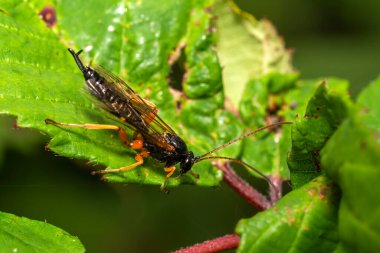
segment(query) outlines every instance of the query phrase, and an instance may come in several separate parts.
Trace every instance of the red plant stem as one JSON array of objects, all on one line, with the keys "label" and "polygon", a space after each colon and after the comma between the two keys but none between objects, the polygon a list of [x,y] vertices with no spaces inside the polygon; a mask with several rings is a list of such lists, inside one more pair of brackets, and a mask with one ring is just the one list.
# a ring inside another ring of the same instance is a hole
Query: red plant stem
[{"label": "red plant stem", "polygon": [[270,177],[271,182],[272,182],[275,187],[274,188],[271,184],[270,187],[269,192],[272,205],[273,205],[278,202],[278,201],[282,196],[282,179],[276,176],[271,176],[273,177]]},{"label": "red plant stem", "polygon": [[209,253],[218,252],[235,248],[237,248],[240,242],[240,238],[238,235],[234,234],[230,234],[210,240],[200,243],[184,248],[175,251],[172,253]]},{"label": "red plant stem", "polygon": [[271,207],[272,203],[263,195],[241,178],[229,167],[228,163],[220,163],[216,162],[215,166],[224,172],[224,180],[236,191],[249,202],[255,206],[259,210],[264,210]]}]

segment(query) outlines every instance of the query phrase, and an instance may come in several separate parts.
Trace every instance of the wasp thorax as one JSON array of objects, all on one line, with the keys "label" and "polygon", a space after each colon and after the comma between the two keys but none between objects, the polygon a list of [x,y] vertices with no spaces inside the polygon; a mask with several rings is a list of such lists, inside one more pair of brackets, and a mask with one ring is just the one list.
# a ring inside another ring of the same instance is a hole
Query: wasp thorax
[{"label": "wasp thorax", "polygon": [[84,70],[83,74],[86,80],[92,79],[96,79],[95,80],[99,78],[99,76],[97,72],[93,69],[90,67],[86,67],[85,72]]},{"label": "wasp thorax", "polygon": [[187,152],[187,146],[185,142],[177,135],[172,134],[170,133],[166,133],[165,137],[170,145],[171,145],[175,148],[175,152],[179,154],[183,154]]}]

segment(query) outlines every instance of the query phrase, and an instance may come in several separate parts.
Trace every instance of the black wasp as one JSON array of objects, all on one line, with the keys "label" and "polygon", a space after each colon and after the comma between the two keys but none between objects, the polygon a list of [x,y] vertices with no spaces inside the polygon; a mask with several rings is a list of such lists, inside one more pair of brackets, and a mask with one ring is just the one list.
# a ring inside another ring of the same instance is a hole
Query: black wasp
[{"label": "black wasp", "polygon": [[168,179],[176,170],[175,164],[180,164],[180,175],[184,174],[192,168],[194,164],[203,160],[220,159],[225,159],[239,163],[253,170],[266,179],[264,175],[251,166],[239,160],[233,158],[209,155],[261,130],[284,124],[292,124],[289,122],[280,122],[263,127],[247,133],[239,138],[232,140],[217,148],[200,156],[194,156],[193,152],[188,149],[186,143],[176,134],[174,130],[157,115],[158,111],[157,107],[151,102],[142,98],[135,92],[121,79],[109,72],[98,66],[91,67],[87,66],[85,67],[79,57],[81,50],[76,53],[73,49],[69,48],[69,50],[82,73],[83,73],[87,88],[91,95],[101,102],[102,106],[110,113],[119,118],[120,122],[127,128],[134,130],[132,141],[128,140],[125,129],[115,125],[95,124],[79,124],[61,123],[48,119],[44,120],[48,124],[53,124],[59,126],[103,130],[111,130],[118,131],[119,140],[134,150],[140,150],[135,157],[136,163],[116,169],[98,170],[92,173],[97,174],[120,172],[130,170],[144,163],[144,158],[151,157],[161,163],[165,163],[165,169]]}]

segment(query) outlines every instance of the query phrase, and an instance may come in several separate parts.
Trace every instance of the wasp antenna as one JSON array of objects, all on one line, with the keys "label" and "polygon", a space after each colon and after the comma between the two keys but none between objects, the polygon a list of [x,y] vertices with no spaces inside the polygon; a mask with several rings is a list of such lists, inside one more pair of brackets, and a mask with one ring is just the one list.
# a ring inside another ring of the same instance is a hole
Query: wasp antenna
[{"label": "wasp antenna", "polygon": [[250,165],[238,159],[228,157],[220,156],[211,156],[207,157],[203,157],[196,160],[196,163],[201,161],[204,160],[228,160],[242,165],[250,169],[260,176],[272,186],[270,187],[276,188],[276,187],[269,178],[257,169]]},{"label": "wasp antenna", "polygon": [[85,73],[85,68],[82,62],[79,57],[79,54],[84,51],[82,49],[80,50],[76,53],[75,52],[73,49],[69,48],[68,49],[68,50],[72,55],[78,67],[84,75]]},{"label": "wasp antenna", "polygon": [[57,125],[57,122],[51,119],[46,119],[44,120],[45,124],[50,124]]},{"label": "wasp antenna", "polygon": [[279,122],[268,125],[262,127],[249,132],[241,136],[226,143],[206,153],[199,157],[200,159],[218,151],[225,148],[230,145],[243,139],[249,136],[257,133],[266,129],[268,129],[281,125],[291,124],[294,122],[289,122],[285,121],[283,122]]}]

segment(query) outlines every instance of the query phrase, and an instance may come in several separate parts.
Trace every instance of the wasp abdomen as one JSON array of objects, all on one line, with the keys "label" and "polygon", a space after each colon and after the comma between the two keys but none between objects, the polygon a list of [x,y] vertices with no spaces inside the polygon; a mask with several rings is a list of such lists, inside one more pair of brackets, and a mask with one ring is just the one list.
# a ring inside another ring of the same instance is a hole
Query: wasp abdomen
[{"label": "wasp abdomen", "polygon": [[87,80],[87,85],[88,89],[92,95],[102,102],[112,111],[117,112],[118,116],[121,116],[122,112],[126,110],[128,101],[124,101],[126,100],[120,96],[114,91],[101,79],[101,78],[97,80],[95,79],[91,79]]}]

